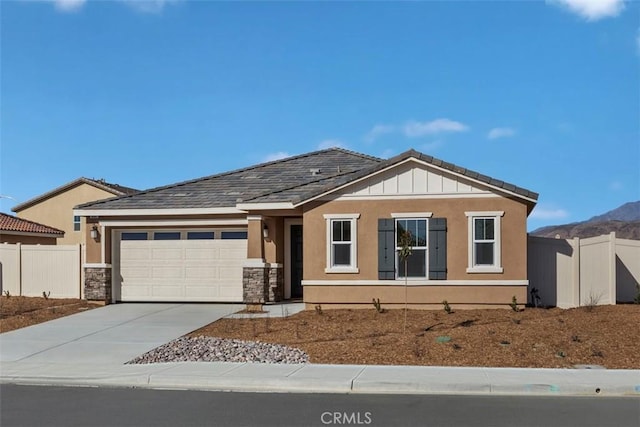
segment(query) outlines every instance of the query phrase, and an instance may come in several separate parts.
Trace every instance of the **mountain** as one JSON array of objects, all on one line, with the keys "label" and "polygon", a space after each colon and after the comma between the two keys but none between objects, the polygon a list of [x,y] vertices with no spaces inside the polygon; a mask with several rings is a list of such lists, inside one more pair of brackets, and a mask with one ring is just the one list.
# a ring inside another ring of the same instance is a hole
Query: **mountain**
[{"label": "mountain", "polygon": [[640,240],[640,201],[627,203],[615,209],[594,217],[586,221],[560,225],[547,226],[537,229],[529,234],[542,237],[557,237],[566,239],[576,237],[585,238],[608,234],[613,231],[618,238]]}]

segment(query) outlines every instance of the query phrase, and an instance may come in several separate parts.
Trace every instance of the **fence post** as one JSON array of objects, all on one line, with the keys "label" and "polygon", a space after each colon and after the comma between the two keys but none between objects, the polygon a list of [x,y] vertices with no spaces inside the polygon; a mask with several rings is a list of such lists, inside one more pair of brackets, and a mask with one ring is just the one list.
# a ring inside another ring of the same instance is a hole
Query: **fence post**
[{"label": "fence post", "polygon": [[609,253],[608,252],[609,257],[607,261],[609,265],[608,291],[610,304],[616,305],[616,264],[616,237],[615,230],[609,234],[609,247],[608,245]]},{"label": "fence post", "polygon": [[17,262],[17,278],[18,282],[19,296],[22,296],[22,287],[23,283],[22,276],[22,244],[18,242],[16,245],[17,257],[16,256]]},{"label": "fence post", "polygon": [[580,265],[581,256],[580,245],[580,238],[574,236],[573,240],[572,267],[572,293],[573,306],[578,308],[581,304],[581,288]]}]

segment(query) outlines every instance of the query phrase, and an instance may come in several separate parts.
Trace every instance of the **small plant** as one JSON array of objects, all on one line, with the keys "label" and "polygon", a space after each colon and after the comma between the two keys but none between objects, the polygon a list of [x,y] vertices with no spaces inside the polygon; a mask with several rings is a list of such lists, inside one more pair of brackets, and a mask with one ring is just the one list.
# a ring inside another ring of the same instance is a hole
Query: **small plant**
[{"label": "small plant", "polygon": [[442,302],[444,311],[448,314],[451,314],[452,312],[452,310],[447,300],[443,300]]},{"label": "small plant", "polygon": [[531,300],[534,307],[537,308],[538,308],[541,298],[539,295],[539,291],[537,288],[533,287],[530,292],[531,296]]},{"label": "small plant", "polygon": [[42,294],[44,299],[47,300],[48,300],[51,292],[50,291],[48,292],[43,291]]},{"label": "small plant", "polygon": [[252,335],[255,339],[258,335],[256,323],[253,318],[252,320],[251,318],[252,331]]},{"label": "small plant", "polygon": [[381,307],[380,299],[373,298],[373,304],[378,314],[379,313],[384,313],[387,311]]},{"label": "small plant", "polygon": [[324,314],[323,313],[321,305],[317,305],[314,307],[315,309],[316,314],[320,315]]},{"label": "small plant", "polygon": [[579,336],[577,335],[572,335],[571,338],[572,341],[575,342],[581,342],[581,340]]},{"label": "small plant", "polygon": [[591,357],[599,357],[601,358],[605,356],[604,355],[602,351],[596,349],[592,349]]},{"label": "small plant", "polygon": [[8,290],[6,290],[2,293],[4,293],[4,295],[7,299],[11,297],[10,291]]},{"label": "small plant", "polygon": [[296,339],[301,339],[300,329],[300,325],[301,324],[297,323],[295,325],[295,331]]},{"label": "small plant", "polygon": [[560,358],[564,358],[566,357],[566,353],[563,351],[561,350],[556,352],[556,357]]},{"label": "small plant", "polygon": [[270,323],[270,317],[267,313],[267,316],[265,318],[265,331],[266,333],[270,333],[271,332]]},{"label": "small plant", "polygon": [[414,355],[417,359],[421,359],[425,356],[426,352],[420,340],[416,340],[414,341],[413,352]]},{"label": "small plant", "polygon": [[286,307],[283,303],[281,306],[281,313],[283,318],[286,319],[289,317],[289,312],[288,307]]},{"label": "small plant", "polygon": [[515,294],[512,298],[512,302],[509,304],[511,308],[514,312],[519,312],[520,310],[519,306],[518,308],[518,303]]},{"label": "small plant", "polygon": [[590,312],[599,304],[602,298],[602,294],[600,293],[597,294],[592,291],[591,291],[588,296],[583,302],[583,304],[586,308],[587,311]]}]

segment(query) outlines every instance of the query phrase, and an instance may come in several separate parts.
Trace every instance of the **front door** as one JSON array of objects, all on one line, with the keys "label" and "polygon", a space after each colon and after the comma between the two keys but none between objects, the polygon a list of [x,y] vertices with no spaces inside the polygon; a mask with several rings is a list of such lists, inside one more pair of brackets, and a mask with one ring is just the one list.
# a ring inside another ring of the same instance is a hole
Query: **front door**
[{"label": "front door", "polygon": [[291,288],[291,298],[302,298],[303,295],[302,290],[303,264],[303,229],[301,224],[292,224],[290,228],[290,266]]}]

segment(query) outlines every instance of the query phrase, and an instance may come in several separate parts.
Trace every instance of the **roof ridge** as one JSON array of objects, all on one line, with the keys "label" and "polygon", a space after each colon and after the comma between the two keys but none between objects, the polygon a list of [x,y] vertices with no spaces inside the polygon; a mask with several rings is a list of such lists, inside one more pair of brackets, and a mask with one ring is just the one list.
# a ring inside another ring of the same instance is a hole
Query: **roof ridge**
[{"label": "roof ridge", "polygon": [[[14,212],[25,209],[42,200],[60,193],[81,183],[85,183],[112,193],[114,192],[121,193],[122,196],[127,194],[113,187],[100,182],[100,181],[82,176],[75,179],[36,196],[14,206],[11,210]],[[137,191],[137,190],[129,187],[119,186],[119,187]],[[115,194],[113,195],[117,196],[119,195]]]},{"label": "roof ridge", "polygon": [[[152,193],[170,188],[174,188],[207,180],[253,170],[275,164],[284,163],[295,160],[320,154],[325,152],[338,151],[348,154],[358,156],[363,158],[380,162],[383,160],[378,158],[339,147],[329,148],[287,157],[270,161],[264,162],[249,166],[219,173],[166,185],[143,190],[135,194],[124,195],[114,198],[109,199],[109,201],[122,200],[133,196],[137,196]],[[99,201],[88,202],[77,206],[77,208],[81,208],[103,202]]]}]

